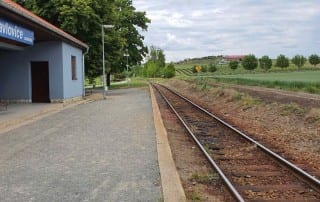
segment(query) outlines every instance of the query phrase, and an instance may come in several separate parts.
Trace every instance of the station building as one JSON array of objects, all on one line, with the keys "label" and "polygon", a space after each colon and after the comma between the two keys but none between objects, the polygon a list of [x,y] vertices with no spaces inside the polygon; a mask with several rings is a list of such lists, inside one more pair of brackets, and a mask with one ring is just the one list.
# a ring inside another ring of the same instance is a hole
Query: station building
[{"label": "station building", "polygon": [[0,101],[24,103],[39,102],[64,102],[70,99],[76,99],[81,98],[84,94],[84,55],[88,50],[88,46],[84,43],[20,6],[10,0],[0,0]]}]

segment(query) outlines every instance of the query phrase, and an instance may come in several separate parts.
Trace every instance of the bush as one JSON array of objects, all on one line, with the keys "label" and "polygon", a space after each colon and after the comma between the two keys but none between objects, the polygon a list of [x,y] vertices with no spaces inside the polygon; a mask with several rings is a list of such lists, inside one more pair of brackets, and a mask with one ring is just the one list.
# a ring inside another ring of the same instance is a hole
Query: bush
[{"label": "bush", "polygon": [[315,66],[320,63],[320,59],[318,55],[314,54],[312,54],[309,58],[309,63]]},{"label": "bush", "polygon": [[243,60],[242,61],[242,65],[245,69],[250,70],[255,70],[253,69],[257,68],[258,64],[258,61],[256,57],[254,57],[256,56],[252,54],[250,55],[245,56]]},{"label": "bush", "polygon": [[192,69],[193,74],[194,73],[197,73],[196,67],[198,66],[194,65]]},{"label": "bush", "polygon": [[201,72],[207,72],[208,70],[207,66],[205,65],[204,64],[201,68]]},{"label": "bush", "polygon": [[261,69],[267,70],[271,68],[272,66],[272,60],[267,56],[262,56],[259,60],[260,65]]},{"label": "bush", "polygon": [[209,66],[208,70],[209,72],[213,72],[217,71],[216,65],[212,63],[210,63]]},{"label": "bush", "polygon": [[144,76],[142,75],[143,71],[143,67],[139,65],[136,65],[132,67],[132,72],[133,76]]},{"label": "bush", "polygon": [[126,73],[124,72],[120,72],[122,73],[115,73],[113,74],[115,82],[116,81],[124,80],[126,77]]},{"label": "bush", "polygon": [[198,72],[206,72],[207,71],[206,66],[194,65],[192,71],[194,73],[198,73],[197,68],[200,68],[200,71]]},{"label": "bush", "polygon": [[238,68],[238,66],[239,62],[237,61],[230,61],[229,66],[230,68],[234,70]]},{"label": "bush", "polygon": [[275,66],[282,68],[285,68],[289,66],[289,59],[282,54],[281,54],[277,57]]},{"label": "bush", "polygon": [[165,78],[171,78],[175,76],[175,68],[173,63],[170,63],[165,69],[164,67],[163,74]]},{"label": "bush", "polygon": [[157,77],[159,72],[159,69],[155,63],[151,61],[150,61],[146,63],[144,69],[144,76],[147,77]]}]

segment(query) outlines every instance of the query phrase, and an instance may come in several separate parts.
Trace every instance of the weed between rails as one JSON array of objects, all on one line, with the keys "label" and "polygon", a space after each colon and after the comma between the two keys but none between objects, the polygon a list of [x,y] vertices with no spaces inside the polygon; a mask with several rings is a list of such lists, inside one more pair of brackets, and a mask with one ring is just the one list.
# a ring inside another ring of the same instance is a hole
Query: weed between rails
[{"label": "weed between rails", "polygon": [[213,180],[217,180],[218,179],[218,175],[216,174],[202,175],[195,173],[190,177],[190,180],[194,181],[198,183],[205,184],[209,184],[213,182]]},{"label": "weed between rails", "polygon": [[294,114],[298,116],[301,116],[305,114],[307,110],[302,108],[296,104],[287,104],[283,106],[282,105],[280,115],[285,116],[292,114]]}]

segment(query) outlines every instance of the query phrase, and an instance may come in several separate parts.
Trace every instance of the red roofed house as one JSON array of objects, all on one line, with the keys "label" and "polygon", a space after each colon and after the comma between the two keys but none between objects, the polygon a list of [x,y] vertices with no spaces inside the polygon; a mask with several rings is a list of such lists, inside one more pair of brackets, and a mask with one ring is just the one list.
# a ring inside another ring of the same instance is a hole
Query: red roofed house
[{"label": "red roofed house", "polygon": [[81,99],[84,94],[84,54],[89,49],[87,45],[74,37],[44,20],[10,0],[0,0],[0,101],[19,102],[63,102],[70,99]]},{"label": "red roofed house", "polygon": [[236,61],[241,62],[245,56],[246,55],[225,55],[219,62],[219,64],[226,64],[231,61]]},{"label": "red roofed house", "polygon": [[245,55],[226,55],[222,57],[224,58],[223,59],[227,61],[242,61],[244,59]]}]

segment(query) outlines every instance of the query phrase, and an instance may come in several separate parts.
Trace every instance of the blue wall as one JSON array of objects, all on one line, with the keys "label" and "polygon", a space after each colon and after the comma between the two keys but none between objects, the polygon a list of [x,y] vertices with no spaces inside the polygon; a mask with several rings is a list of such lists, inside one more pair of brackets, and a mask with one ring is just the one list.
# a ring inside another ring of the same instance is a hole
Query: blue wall
[{"label": "blue wall", "polygon": [[[62,49],[63,55],[63,77],[64,95],[64,99],[69,98],[81,96],[83,91],[83,72],[82,68],[83,64],[82,59],[82,50],[79,49],[69,45],[70,44],[63,43],[63,51]],[[77,80],[72,80],[71,55],[76,57],[76,72]]]},{"label": "blue wall", "polygon": [[[0,53],[0,99],[8,100],[26,100],[31,101],[32,96],[31,87],[31,72],[30,61],[49,61],[49,91],[50,99],[55,99],[59,100],[74,97],[82,96],[82,81],[83,77],[82,72],[82,51],[62,42],[44,42],[42,43],[38,43],[31,47],[29,47],[22,51],[6,51]],[[78,79],[73,81],[71,77],[71,55],[76,56],[77,74]]]}]

